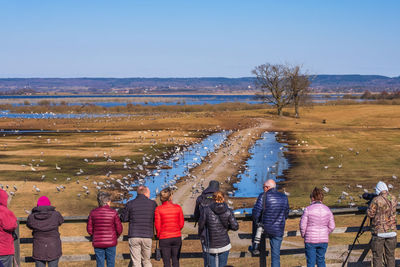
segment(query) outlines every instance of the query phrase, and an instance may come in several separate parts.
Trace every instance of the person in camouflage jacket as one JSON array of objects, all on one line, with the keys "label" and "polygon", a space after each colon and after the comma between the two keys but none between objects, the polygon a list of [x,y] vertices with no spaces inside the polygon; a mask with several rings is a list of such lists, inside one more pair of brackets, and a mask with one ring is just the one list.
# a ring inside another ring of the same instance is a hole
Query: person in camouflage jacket
[{"label": "person in camouflage jacket", "polygon": [[379,181],[375,189],[377,196],[373,199],[367,211],[367,215],[371,220],[371,228],[372,234],[371,249],[373,253],[373,266],[383,266],[383,250],[385,247],[385,258],[386,266],[395,266],[395,256],[394,254],[397,243],[396,215],[397,201],[396,197],[389,193],[387,185],[383,182]]}]

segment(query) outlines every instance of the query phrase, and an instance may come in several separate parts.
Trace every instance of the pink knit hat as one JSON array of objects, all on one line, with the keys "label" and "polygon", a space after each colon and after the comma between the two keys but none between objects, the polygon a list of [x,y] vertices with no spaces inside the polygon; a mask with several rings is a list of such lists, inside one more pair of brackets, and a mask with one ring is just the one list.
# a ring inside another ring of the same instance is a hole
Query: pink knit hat
[{"label": "pink knit hat", "polygon": [[38,208],[40,206],[50,206],[51,204],[50,200],[45,196],[42,196],[38,199],[37,204]]}]

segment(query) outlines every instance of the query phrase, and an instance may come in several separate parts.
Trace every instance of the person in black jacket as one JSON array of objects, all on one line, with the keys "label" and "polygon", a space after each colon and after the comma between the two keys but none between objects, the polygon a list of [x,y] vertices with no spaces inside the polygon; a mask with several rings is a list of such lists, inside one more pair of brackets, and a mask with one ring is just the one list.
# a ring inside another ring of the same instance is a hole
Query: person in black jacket
[{"label": "person in black jacket", "polygon": [[265,192],[260,194],[252,211],[253,220],[255,224],[262,222],[265,236],[269,238],[271,250],[271,267],[280,267],[280,249],[283,238],[285,223],[289,213],[289,205],[287,196],[276,189],[276,181],[270,179],[265,182],[263,188]]},{"label": "person in black jacket", "polygon": [[230,210],[225,202],[224,193],[218,191],[213,194],[214,203],[204,208],[202,213],[200,214],[199,225],[199,234],[204,247],[206,248],[207,258],[204,264],[205,267],[223,267],[227,264],[229,252],[231,247],[228,231],[231,230],[235,231],[238,230],[239,226],[235,218],[231,209]]},{"label": "person in black jacket", "polygon": [[[196,202],[194,213],[194,218],[196,223],[198,222],[203,209],[213,203],[213,194],[219,190],[219,182],[214,180],[211,180],[208,187],[203,191],[201,195],[197,197]],[[205,249],[204,244],[202,244],[204,266],[206,266],[208,258],[208,254]]]},{"label": "person in black jacket", "polygon": [[59,259],[62,254],[61,241],[58,229],[60,225],[64,222],[62,215],[51,205],[50,200],[45,196],[38,198],[37,207],[33,208],[31,213],[28,217],[27,222],[27,227],[33,230],[32,232],[33,238],[33,257],[35,260],[36,267],[45,267],[47,262],[49,267],[57,267]]},{"label": "person in black jacket", "polygon": [[145,186],[139,186],[137,189],[137,197],[133,200],[129,201],[121,213],[121,221],[125,222],[129,222],[129,229],[128,234],[131,259],[134,267],[145,267],[151,267],[152,265],[150,260],[154,225],[154,216],[157,205],[155,201],[149,199],[150,195],[150,190]]}]

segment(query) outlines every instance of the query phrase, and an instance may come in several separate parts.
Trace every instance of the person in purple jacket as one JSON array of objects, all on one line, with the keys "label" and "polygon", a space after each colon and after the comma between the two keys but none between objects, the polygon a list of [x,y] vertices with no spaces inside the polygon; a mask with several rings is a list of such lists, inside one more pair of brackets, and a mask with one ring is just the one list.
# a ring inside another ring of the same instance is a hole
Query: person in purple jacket
[{"label": "person in purple jacket", "polygon": [[310,196],[312,204],[306,207],[300,221],[300,227],[301,235],[305,241],[305,250],[307,262],[307,267],[314,267],[316,263],[318,267],[325,267],[325,255],[328,245],[329,239],[329,235],[335,228],[334,216],[329,208],[322,203],[324,195],[321,189],[315,187]]}]

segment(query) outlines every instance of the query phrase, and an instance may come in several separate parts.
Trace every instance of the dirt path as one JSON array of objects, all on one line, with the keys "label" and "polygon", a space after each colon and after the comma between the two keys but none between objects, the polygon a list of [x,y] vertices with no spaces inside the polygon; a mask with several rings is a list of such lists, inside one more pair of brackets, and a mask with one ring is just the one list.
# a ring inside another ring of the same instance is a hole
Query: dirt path
[{"label": "dirt path", "polygon": [[221,182],[224,188],[224,183],[229,183],[229,177],[237,174],[240,168],[240,163],[242,162],[249,156],[248,151],[250,148],[263,132],[268,131],[272,129],[272,125],[271,121],[263,119],[258,119],[258,123],[251,127],[237,131],[230,135],[226,142],[215,152],[210,155],[208,160],[203,161],[201,165],[191,171],[190,178],[183,182],[178,184],[178,189],[174,195],[174,202],[179,204],[182,206],[184,214],[193,214],[196,199],[202,191],[202,189],[207,187],[210,180],[217,180]]}]

